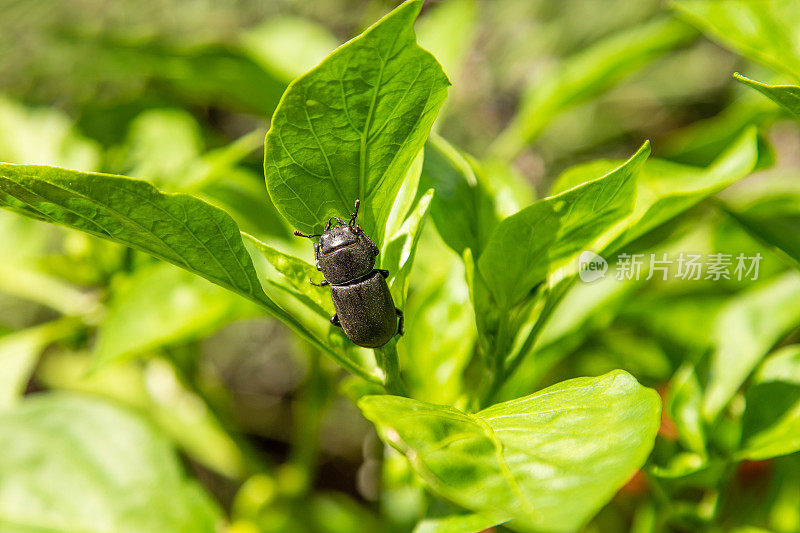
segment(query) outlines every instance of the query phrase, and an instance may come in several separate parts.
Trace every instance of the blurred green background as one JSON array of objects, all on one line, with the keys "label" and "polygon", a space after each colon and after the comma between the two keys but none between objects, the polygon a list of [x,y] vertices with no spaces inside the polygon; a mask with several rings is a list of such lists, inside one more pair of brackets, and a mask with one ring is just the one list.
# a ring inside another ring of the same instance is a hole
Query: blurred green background
[{"label": "blurred green background", "polygon": [[[20,402],[17,392],[78,391],[139,414],[154,432],[178,447],[182,463],[216,501],[231,533],[270,531],[408,531],[425,514],[446,514],[449,505],[426,494],[399,457],[385,454],[373,430],[351,401],[361,385],[241,298],[175,268],[111,243],[0,211],[0,408]],[[158,0],[150,2],[83,0],[0,0],[0,161],[43,164],[143,177],[165,190],[193,193],[231,213],[244,231],[308,259],[311,255],[269,203],[262,171],[263,141],[270,117],[288,83],[395,6],[397,2],[346,0]],[[737,69],[759,79],[778,80],[772,72],[710,41],[658,0],[442,0],[427,3],[417,24],[418,40],[439,59],[453,84],[435,129],[446,140],[483,161],[507,214],[543,195],[565,168],[599,158],[626,158],[650,138],[655,157],[697,166],[707,166],[750,124],[762,126],[761,166],[773,165],[726,194],[731,205],[746,205],[767,184],[798,193],[800,131],[771,102],[730,78]],[[560,379],[623,368],[663,392],[673,373],[714,347],[711,320],[749,286],[738,282],[685,283],[623,283],[575,295],[533,365],[523,366],[502,396],[525,395]],[[408,334],[402,353],[405,377],[420,399],[456,403],[469,376],[475,332],[462,265],[429,223],[418,252],[406,310]],[[764,283],[792,268],[785,257],[754,238],[718,210],[703,205],[640,245],[656,250],[687,246],[704,251],[761,252]],[[800,526],[800,479],[772,475],[784,468],[798,468],[792,456],[735,473],[731,491],[744,493],[720,524],[757,512],[772,530],[797,531]],[[653,492],[633,481],[588,528],[598,531],[624,531],[647,519]],[[694,530],[709,494],[693,487],[685,497],[697,507],[679,530]],[[783,345],[797,340],[794,301],[789,301]],[[778,510],[761,504],[760,486],[780,494]],[[418,363],[412,354],[428,350],[452,358]],[[491,165],[500,159],[514,162],[501,172]],[[663,446],[675,445],[666,426]]]}]

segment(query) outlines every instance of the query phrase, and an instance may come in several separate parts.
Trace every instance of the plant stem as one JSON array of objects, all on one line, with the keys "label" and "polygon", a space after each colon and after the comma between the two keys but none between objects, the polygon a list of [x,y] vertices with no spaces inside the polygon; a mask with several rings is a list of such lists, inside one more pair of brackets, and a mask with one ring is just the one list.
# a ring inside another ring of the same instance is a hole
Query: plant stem
[{"label": "plant stem", "polygon": [[392,340],[382,347],[375,349],[376,355],[378,355],[379,363],[385,374],[384,386],[389,394],[408,397],[408,393],[400,375],[398,355],[396,348],[396,340]]}]

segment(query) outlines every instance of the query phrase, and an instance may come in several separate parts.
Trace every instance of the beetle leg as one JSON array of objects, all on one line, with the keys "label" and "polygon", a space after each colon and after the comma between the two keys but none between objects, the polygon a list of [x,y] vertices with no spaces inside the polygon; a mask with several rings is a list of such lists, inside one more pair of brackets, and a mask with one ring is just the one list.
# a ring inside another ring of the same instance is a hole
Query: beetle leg
[{"label": "beetle leg", "polygon": [[315,265],[317,270],[320,271],[322,270],[319,261],[319,247],[318,243],[314,243],[314,251]]},{"label": "beetle leg", "polygon": [[396,313],[398,317],[398,325],[397,334],[401,336],[404,334],[404,317],[403,313],[399,308],[395,308]]},{"label": "beetle leg", "polygon": [[309,283],[312,285],[319,287],[330,285],[330,283],[326,280],[321,281],[319,284],[314,282],[312,281],[314,280],[309,280]]},{"label": "beetle leg", "polygon": [[338,314],[334,314],[330,319],[331,324],[337,327],[341,327],[341,324],[338,317]]},{"label": "beetle leg", "polygon": [[296,236],[307,238],[312,238],[319,237],[322,236],[318,234],[314,234],[308,235],[304,234],[299,231],[295,230],[294,233],[295,237]]},{"label": "beetle leg", "polygon": [[355,203],[355,212],[351,214],[351,218],[349,222],[349,225],[354,225],[355,223],[356,218],[357,218],[360,205],[360,200],[356,198]]},{"label": "beetle leg", "polygon": [[389,274],[389,271],[384,269],[376,269],[376,271],[380,273],[385,279],[388,278]]}]

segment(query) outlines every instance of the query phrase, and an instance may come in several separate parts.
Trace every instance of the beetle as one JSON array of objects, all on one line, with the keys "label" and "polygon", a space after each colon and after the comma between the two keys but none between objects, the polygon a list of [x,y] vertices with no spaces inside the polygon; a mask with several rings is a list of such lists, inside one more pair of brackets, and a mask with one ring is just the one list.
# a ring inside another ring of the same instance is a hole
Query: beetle
[{"label": "beetle", "polygon": [[[307,235],[295,230],[294,235],[310,239],[319,238],[314,244],[315,267],[323,273],[325,279],[319,284],[309,280],[313,286],[331,286],[331,296],[336,312],[330,320],[333,325],[342,328],[346,336],[354,343],[362,347],[377,348],[383,346],[396,334],[403,335],[403,313],[394,303],[386,281],[389,274],[388,270],[374,268],[379,250],[375,244],[356,222],[361,200],[355,200],[355,211],[347,222],[338,217],[329,218],[323,232],[319,234]],[[339,224],[333,225],[334,220]]]}]

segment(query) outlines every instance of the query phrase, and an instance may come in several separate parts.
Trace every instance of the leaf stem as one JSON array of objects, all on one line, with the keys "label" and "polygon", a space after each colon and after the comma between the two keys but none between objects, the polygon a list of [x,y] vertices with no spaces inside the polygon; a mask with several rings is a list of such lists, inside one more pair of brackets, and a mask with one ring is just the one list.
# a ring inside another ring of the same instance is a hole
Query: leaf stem
[{"label": "leaf stem", "polygon": [[385,374],[384,386],[389,394],[394,395],[408,397],[408,393],[400,375],[398,355],[396,347],[396,341],[394,339],[382,347],[375,350],[379,363]]}]

